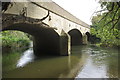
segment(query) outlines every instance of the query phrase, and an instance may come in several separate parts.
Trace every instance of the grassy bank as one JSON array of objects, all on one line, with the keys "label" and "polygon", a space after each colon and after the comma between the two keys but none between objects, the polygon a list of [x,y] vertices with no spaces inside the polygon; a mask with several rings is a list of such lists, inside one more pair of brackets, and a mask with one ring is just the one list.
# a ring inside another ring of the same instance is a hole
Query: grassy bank
[{"label": "grassy bank", "polygon": [[5,32],[1,32],[2,37],[1,35],[2,43],[2,47],[3,51],[8,51],[18,49],[27,48],[29,46],[30,40],[27,35],[27,34],[24,33],[19,31],[3,31]]}]

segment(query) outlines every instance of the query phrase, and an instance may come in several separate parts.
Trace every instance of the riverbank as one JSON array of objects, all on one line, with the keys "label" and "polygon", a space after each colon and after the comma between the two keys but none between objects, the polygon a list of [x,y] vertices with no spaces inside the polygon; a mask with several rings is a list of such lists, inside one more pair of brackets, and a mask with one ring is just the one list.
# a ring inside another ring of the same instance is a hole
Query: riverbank
[{"label": "riverbank", "polygon": [[120,45],[114,45],[102,43],[98,43],[94,45],[98,47],[111,48],[118,48],[116,49],[120,48]]},{"label": "riverbank", "polygon": [[1,32],[2,38],[1,36],[2,42],[2,52],[6,52],[7,51],[8,52],[14,50],[19,50],[28,48],[30,43],[30,39],[28,38],[27,34],[19,31],[3,31],[5,32]]},{"label": "riverbank", "polygon": [[100,47],[113,48],[119,48],[120,46],[120,40],[118,39],[112,39],[110,40],[111,39],[107,40],[103,39],[105,40],[101,39],[103,38],[97,37],[98,36],[93,33],[94,31],[91,30],[90,44],[95,46]]}]

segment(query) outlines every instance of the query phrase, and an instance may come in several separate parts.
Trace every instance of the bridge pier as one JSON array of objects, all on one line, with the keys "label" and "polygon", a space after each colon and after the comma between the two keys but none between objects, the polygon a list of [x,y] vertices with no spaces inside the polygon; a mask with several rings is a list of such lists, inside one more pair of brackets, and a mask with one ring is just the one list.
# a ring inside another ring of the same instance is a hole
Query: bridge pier
[{"label": "bridge pier", "polygon": [[65,56],[66,56],[70,54],[70,36],[66,33],[62,32],[60,36],[51,32],[49,34],[45,35],[46,34],[41,35],[41,33],[39,36],[35,36],[34,38],[33,45],[34,52],[36,56],[41,56],[48,55],[52,56],[56,55],[60,56],[58,55]]},{"label": "bridge pier", "polygon": [[70,39],[70,38],[69,34],[66,33],[62,30],[60,37],[60,55],[61,55],[65,56],[70,55],[71,47],[70,42],[71,44]]},{"label": "bridge pier", "polygon": [[[10,7],[10,4],[8,5],[7,10],[3,10],[4,13],[2,13],[2,30],[17,30],[22,31],[31,35],[34,36],[33,46],[35,55],[39,56],[42,55],[69,55],[71,46],[78,46],[82,44],[87,44],[87,35],[89,36],[90,29],[90,26],[72,15],[53,2],[48,3],[38,2],[33,2],[26,0],[24,0],[28,2],[26,3],[17,3]],[[83,38],[83,33],[84,33],[87,32],[85,36]],[[89,40],[90,40],[90,36],[88,39]],[[3,5],[4,7],[6,6],[4,5]],[[62,31],[60,30],[63,29]],[[56,29],[58,30],[55,30]]]},{"label": "bridge pier", "polygon": [[83,35],[83,44],[88,44],[88,40],[87,37],[88,39],[87,35]]}]

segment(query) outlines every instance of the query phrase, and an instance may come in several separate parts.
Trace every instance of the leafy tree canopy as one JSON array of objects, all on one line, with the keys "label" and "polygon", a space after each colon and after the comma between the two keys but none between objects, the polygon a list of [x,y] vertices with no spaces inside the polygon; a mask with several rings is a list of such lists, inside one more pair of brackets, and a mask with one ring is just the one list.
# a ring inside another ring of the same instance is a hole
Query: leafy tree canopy
[{"label": "leafy tree canopy", "polygon": [[100,2],[102,10],[97,12],[100,13],[96,16],[93,16],[92,21],[92,25],[91,32],[92,34],[97,36],[97,37],[101,38],[101,42],[105,45],[110,46],[120,46],[120,2],[102,2],[101,4]]}]

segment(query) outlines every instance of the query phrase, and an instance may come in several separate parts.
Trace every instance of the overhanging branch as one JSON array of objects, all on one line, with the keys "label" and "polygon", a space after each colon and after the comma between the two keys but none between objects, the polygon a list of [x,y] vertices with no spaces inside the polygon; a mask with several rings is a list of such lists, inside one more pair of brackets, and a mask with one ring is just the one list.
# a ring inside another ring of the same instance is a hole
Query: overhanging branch
[{"label": "overhanging branch", "polygon": [[120,16],[119,16],[117,21],[115,22],[117,23],[114,23],[111,29],[113,29],[119,21],[120,20]]}]

